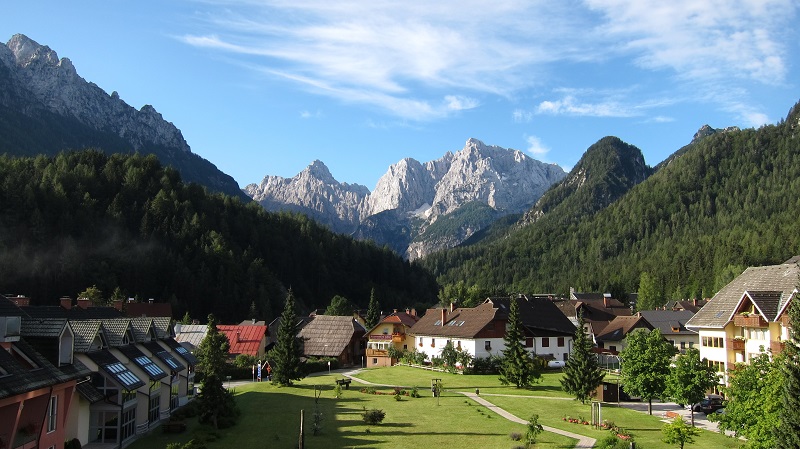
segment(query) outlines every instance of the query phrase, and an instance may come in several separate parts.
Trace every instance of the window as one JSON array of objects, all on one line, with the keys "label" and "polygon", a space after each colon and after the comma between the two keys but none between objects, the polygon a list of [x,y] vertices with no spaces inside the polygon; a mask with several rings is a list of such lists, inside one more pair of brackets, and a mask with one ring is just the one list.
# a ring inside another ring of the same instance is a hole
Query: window
[{"label": "window", "polygon": [[686,349],[686,343],[685,341],[681,341],[680,344],[680,348],[682,349]]},{"label": "window", "polygon": [[429,345],[433,348],[437,347],[435,345],[435,340],[433,337],[431,340],[431,345]]},{"label": "window", "polygon": [[525,342],[525,347],[533,347],[533,338],[531,337],[526,337]]},{"label": "window", "polygon": [[151,397],[149,401],[148,420],[152,426],[153,425],[160,420],[160,396],[156,389],[156,393]]},{"label": "window", "polygon": [[543,337],[542,340],[542,347],[549,347],[550,345],[550,341],[549,337]]},{"label": "window", "polygon": [[170,410],[174,410],[178,408],[179,404],[179,381],[172,384],[170,390]]},{"label": "window", "polygon": [[708,347],[719,348],[724,348],[723,343],[724,341],[722,337],[709,337],[703,336],[701,342],[702,346]]},{"label": "window", "polygon": [[560,347],[564,347],[565,345],[565,338],[563,337],[557,337],[557,346]]},{"label": "window", "polygon": [[117,443],[119,415],[119,411],[96,411],[91,413],[90,421],[89,438],[90,442],[109,443]]},{"label": "window", "polygon": [[378,361],[377,358],[373,358],[372,361],[373,365],[377,365]]},{"label": "window", "polygon": [[609,346],[609,350],[612,351],[616,352],[616,350],[617,350],[615,345],[611,345],[613,346]]},{"label": "window", "polygon": [[485,341],[485,349],[486,351],[490,351],[491,349],[491,342],[489,341]]},{"label": "window", "polygon": [[121,440],[123,441],[134,436],[135,436],[136,407],[132,407],[132,408],[125,410],[122,414]]},{"label": "window", "polygon": [[57,426],[57,412],[58,396],[51,396],[50,398],[48,411],[47,432],[49,433],[55,431]]}]

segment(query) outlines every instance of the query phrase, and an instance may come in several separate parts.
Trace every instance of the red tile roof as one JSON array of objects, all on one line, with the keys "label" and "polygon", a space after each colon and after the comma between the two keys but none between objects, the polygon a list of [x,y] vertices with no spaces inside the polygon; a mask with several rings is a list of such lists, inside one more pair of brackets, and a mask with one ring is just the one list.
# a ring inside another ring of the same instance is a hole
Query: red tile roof
[{"label": "red tile roof", "polygon": [[267,326],[251,325],[217,325],[218,330],[226,335],[230,343],[230,348],[229,352],[231,355],[240,354],[246,354],[256,356],[260,355],[259,352],[264,349],[265,339],[267,332]]}]

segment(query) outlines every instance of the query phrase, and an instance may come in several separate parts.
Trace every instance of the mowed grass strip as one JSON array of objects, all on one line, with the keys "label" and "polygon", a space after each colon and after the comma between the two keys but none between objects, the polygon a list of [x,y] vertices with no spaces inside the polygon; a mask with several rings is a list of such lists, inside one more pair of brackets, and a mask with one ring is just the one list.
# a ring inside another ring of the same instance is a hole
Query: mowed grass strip
[{"label": "mowed grass strip", "polygon": [[[289,449],[297,447],[300,423],[300,409],[304,410],[305,447],[310,449],[319,448],[359,448],[404,449],[410,447],[473,447],[507,449],[521,444],[510,439],[512,432],[524,435],[526,426],[509,421],[455,392],[445,392],[438,400],[430,394],[430,375],[425,384],[418,387],[422,398],[402,397],[401,401],[395,401],[392,388],[376,388],[382,395],[360,393],[355,381],[339,400],[334,398],[333,385],[337,375],[323,375],[304,379],[292,387],[277,387],[267,383],[254,383],[236,388],[236,397],[243,414],[239,422],[234,428],[218,431],[219,439],[206,444],[210,449],[223,448],[262,448]],[[194,438],[203,438],[208,432],[193,419],[185,434],[163,434],[159,429],[130,445],[132,449],[164,448],[170,442],[186,442]],[[546,432],[539,436],[537,448],[573,448],[576,440]],[[381,425],[368,426],[364,423],[361,415],[365,409],[382,409],[387,416]],[[312,433],[315,405],[322,413],[322,432],[316,436]],[[319,399],[315,400],[315,384],[322,388]],[[415,379],[407,377],[400,385]],[[526,420],[531,416],[519,416]]]},{"label": "mowed grass strip", "polygon": [[[380,384],[412,386],[417,386],[421,389],[430,390],[431,378],[441,378],[444,389],[454,391],[464,391],[473,392],[478,388],[482,394],[506,394],[568,398],[561,388],[560,380],[562,375],[559,370],[544,370],[540,382],[528,388],[517,388],[513,386],[505,386],[500,383],[498,375],[466,375],[445,373],[404,366],[394,366],[392,367],[363,369],[356,375],[358,379]],[[354,381],[353,386],[357,385]]]},{"label": "mowed grass strip", "polygon": [[[539,421],[544,425],[588,436],[599,440],[608,435],[609,431],[595,429],[591,426],[566,422],[561,418],[568,416],[575,418],[581,417],[587,421],[591,421],[591,408],[589,404],[584,405],[577,401],[567,401],[551,399],[499,396],[486,397],[486,399],[498,406],[518,416],[523,416],[537,413],[540,417]],[[662,416],[648,414],[610,404],[602,404],[601,412],[603,420],[613,421],[616,425],[632,434],[637,446],[649,449],[674,449],[676,445],[669,445],[663,442],[662,428],[665,423]],[[702,430],[701,435],[695,438],[695,443],[686,447],[709,448],[740,448],[744,442],[715,432]]]}]

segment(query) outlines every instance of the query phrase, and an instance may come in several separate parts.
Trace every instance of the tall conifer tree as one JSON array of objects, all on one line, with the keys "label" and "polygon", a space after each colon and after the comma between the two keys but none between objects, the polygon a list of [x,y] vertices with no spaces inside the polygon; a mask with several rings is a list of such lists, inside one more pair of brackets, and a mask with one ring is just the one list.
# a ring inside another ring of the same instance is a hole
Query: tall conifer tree
[{"label": "tall conifer tree", "polygon": [[509,297],[510,309],[508,319],[508,327],[504,337],[505,347],[503,351],[503,358],[500,370],[501,374],[500,380],[504,385],[509,384],[514,384],[518,388],[527,387],[539,380],[541,375],[536,368],[533,360],[531,356],[525,349],[522,342],[524,338],[523,328],[519,310],[518,298]]},{"label": "tall conifer tree", "polygon": [[375,296],[375,290],[373,287],[371,290],[369,303],[366,317],[365,321],[366,323],[366,327],[368,330],[372,328],[377,325],[380,319],[380,307],[378,302]]},{"label": "tall conifer tree", "polygon": [[216,323],[216,319],[213,314],[208,314],[207,335],[198,347],[197,352],[199,366],[203,374],[203,380],[198,399],[199,419],[201,423],[208,424],[216,428],[223,428],[233,426],[240,412],[231,393],[224,388],[223,377],[229,352],[230,345],[227,337],[218,330]]},{"label": "tall conifer tree", "polygon": [[303,353],[302,342],[298,337],[298,321],[295,308],[295,300],[291,288],[287,295],[278,333],[275,347],[269,352],[268,356],[272,369],[272,383],[284,386],[291,386],[293,380],[299,380],[303,378],[301,370],[301,357]]},{"label": "tall conifer tree", "polygon": [[785,343],[784,350],[785,354],[783,370],[783,381],[782,410],[779,423],[775,431],[775,437],[776,447],[780,449],[800,449],[800,306],[797,302],[800,298],[796,293],[789,311],[791,329],[789,338]]},{"label": "tall conifer tree", "polygon": [[596,388],[601,385],[604,375],[595,356],[592,352],[592,343],[586,334],[584,327],[584,322],[581,315],[579,318],[579,323],[575,334],[573,348],[564,369],[564,374],[561,380],[562,387],[564,391],[572,395],[577,399],[584,403],[592,397]]}]

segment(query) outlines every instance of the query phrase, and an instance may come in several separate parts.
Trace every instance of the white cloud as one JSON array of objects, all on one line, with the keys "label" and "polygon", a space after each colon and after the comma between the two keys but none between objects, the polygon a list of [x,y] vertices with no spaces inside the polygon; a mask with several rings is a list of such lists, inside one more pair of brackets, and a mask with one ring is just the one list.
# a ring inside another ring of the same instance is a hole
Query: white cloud
[{"label": "white cloud", "polygon": [[[352,0],[205,0],[198,2],[192,30],[179,38],[188,45],[230,54],[243,65],[292,82],[304,89],[345,102],[364,104],[407,120],[429,120],[481,106],[475,99],[480,93],[510,97],[528,90],[552,89],[552,80],[583,76],[573,73],[578,63],[580,71],[595,66],[630,72],[637,69],[655,74],[651,83],[660,83],[664,73],[691,84],[698,91],[712,85],[730,86],[738,81],[771,84],[785,83],[789,70],[787,30],[792,30],[798,7],[796,0],[569,0],[561,3],[541,0],[497,0],[489,6],[482,0],[442,0],[437,2],[378,0],[367,2]],[[606,117],[642,116],[636,100],[608,97],[587,99],[578,91],[559,98],[540,102],[537,113]],[[519,109],[511,115],[515,122],[529,121],[532,114]],[[590,86],[594,89],[608,88],[608,84]],[[594,82],[614,83],[600,78]]]},{"label": "white cloud", "polygon": [[793,18],[798,7],[794,0],[745,0],[739,1],[717,0],[667,0],[584,0],[587,6],[603,15],[606,23],[601,27],[608,35],[620,40],[617,51],[635,54],[638,64],[647,69],[670,69],[686,79],[714,80],[728,77],[747,78],[766,84],[783,82],[787,73],[785,46],[783,42],[783,30],[793,26]]},{"label": "white cloud", "polygon": [[300,111],[300,117],[304,119],[318,118],[322,117],[322,113],[321,110],[317,109],[318,110],[312,111],[304,110]]},{"label": "white cloud", "polygon": [[526,142],[527,146],[526,151],[538,159],[540,159],[546,155],[550,150],[549,148],[544,145],[538,137],[532,135],[526,137]]},{"label": "white cloud", "polygon": [[512,120],[516,123],[528,123],[532,121],[533,117],[533,112],[529,111],[519,108],[516,108],[512,113]]},{"label": "white cloud", "polygon": [[629,117],[637,115],[626,106],[614,100],[606,100],[602,102],[595,103],[581,102],[571,95],[567,95],[559,100],[551,101],[549,100],[543,101],[536,107],[536,112],[540,114],[582,116],[605,117]]}]

